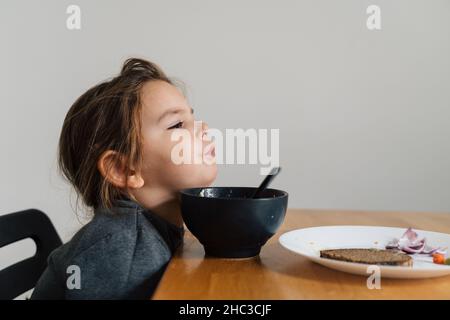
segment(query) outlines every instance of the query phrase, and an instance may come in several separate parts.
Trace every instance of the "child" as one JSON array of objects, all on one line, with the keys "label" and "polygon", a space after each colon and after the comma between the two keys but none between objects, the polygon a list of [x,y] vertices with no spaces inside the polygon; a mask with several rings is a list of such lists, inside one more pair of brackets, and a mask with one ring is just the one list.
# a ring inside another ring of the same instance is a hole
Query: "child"
[{"label": "child", "polygon": [[[59,141],[59,165],[63,174],[74,187],[85,204],[94,210],[94,218],[67,243],[56,249],[48,258],[48,266],[38,282],[32,295],[31,299],[150,299],[175,249],[183,242],[184,229],[179,204],[178,191],[183,188],[208,186],[215,180],[217,169],[214,160],[214,148],[209,147],[212,143],[205,137],[208,127],[203,123],[200,130],[194,130],[193,112],[185,98],[158,66],[148,61],[133,58],[126,61],[117,77],[93,87],[76,100],[66,116]],[[178,142],[170,137],[175,130],[187,130],[193,142],[202,148],[190,148],[192,157],[209,158],[208,163],[176,163],[171,159],[172,149]]]}]

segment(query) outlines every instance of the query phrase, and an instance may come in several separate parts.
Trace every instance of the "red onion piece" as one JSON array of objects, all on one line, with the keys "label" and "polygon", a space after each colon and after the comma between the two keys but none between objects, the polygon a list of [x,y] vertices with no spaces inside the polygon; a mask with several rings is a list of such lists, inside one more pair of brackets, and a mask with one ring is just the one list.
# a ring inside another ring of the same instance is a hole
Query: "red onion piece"
[{"label": "red onion piece", "polygon": [[437,253],[446,254],[447,248],[435,247],[430,246],[426,243],[426,239],[424,238],[419,239],[418,234],[410,226],[404,233],[400,239],[395,238],[386,244],[386,249],[397,249],[409,254],[425,254],[432,255],[433,253]]}]

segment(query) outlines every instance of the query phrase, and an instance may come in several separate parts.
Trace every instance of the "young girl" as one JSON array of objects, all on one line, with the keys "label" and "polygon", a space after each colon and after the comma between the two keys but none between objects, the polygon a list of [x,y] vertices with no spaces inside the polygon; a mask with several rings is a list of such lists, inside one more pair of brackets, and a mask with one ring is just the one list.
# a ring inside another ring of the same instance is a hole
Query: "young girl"
[{"label": "young girl", "polygon": [[[117,77],[93,87],[77,99],[67,114],[63,125],[59,143],[59,165],[63,174],[74,187],[85,204],[94,209],[94,218],[67,243],[52,252],[48,259],[48,266],[35,287],[32,299],[146,299],[150,298],[175,250],[183,241],[184,229],[179,204],[178,191],[183,188],[209,186],[217,175],[212,144],[206,137],[207,125],[202,123],[201,130],[194,130],[193,111],[183,95],[157,65],[145,60],[132,58],[126,61]],[[209,160],[190,164],[176,164],[171,157],[173,148],[178,142],[170,137],[175,130],[187,130],[193,142],[203,148],[189,148],[192,152],[191,156]]]}]

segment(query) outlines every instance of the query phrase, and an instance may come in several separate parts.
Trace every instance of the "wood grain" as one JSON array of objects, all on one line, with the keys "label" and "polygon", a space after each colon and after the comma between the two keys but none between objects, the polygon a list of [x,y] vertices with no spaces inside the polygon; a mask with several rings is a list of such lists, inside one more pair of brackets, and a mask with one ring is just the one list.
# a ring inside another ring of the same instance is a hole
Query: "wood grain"
[{"label": "wood grain", "polygon": [[284,222],[280,229],[262,249],[259,257],[236,260],[231,259],[205,258],[203,246],[187,231],[185,241],[171,260],[152,299],[450,299],[450,276],[430,279],[407,280],[397,279],[381,279],[381,289],[368,289],[366,285],[367,277],[348,274],[329,269],[311,262],[304,258],[283,248],[278,242],[279,236],[285,232],[300,228],[328,225],[371,225],[375,226],[408,227],[439,232],[450,233],[450,214],[444,213],[382,212],[358,211],[314,210],[289,209]]}]

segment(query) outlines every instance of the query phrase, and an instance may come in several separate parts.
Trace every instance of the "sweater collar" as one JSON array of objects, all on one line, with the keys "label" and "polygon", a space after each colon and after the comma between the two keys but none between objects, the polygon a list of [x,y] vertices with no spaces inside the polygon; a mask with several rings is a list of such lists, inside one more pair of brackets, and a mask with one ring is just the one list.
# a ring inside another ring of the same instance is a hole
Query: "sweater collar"
[{"label": "sweater collar", "polygon": [[180,231],[184,233],[184,226],[180,227],[164,219],[149,209],[145,208],[135,201],[128,198],[129,197],[123,196],[122,198],[115,200],[114,205],[115,207],[120,208],[134,209],[137,213],[142,213],[146,216],[152,220],[157,220],[168,225],[170,228],[176,231],[180,232]]}]

